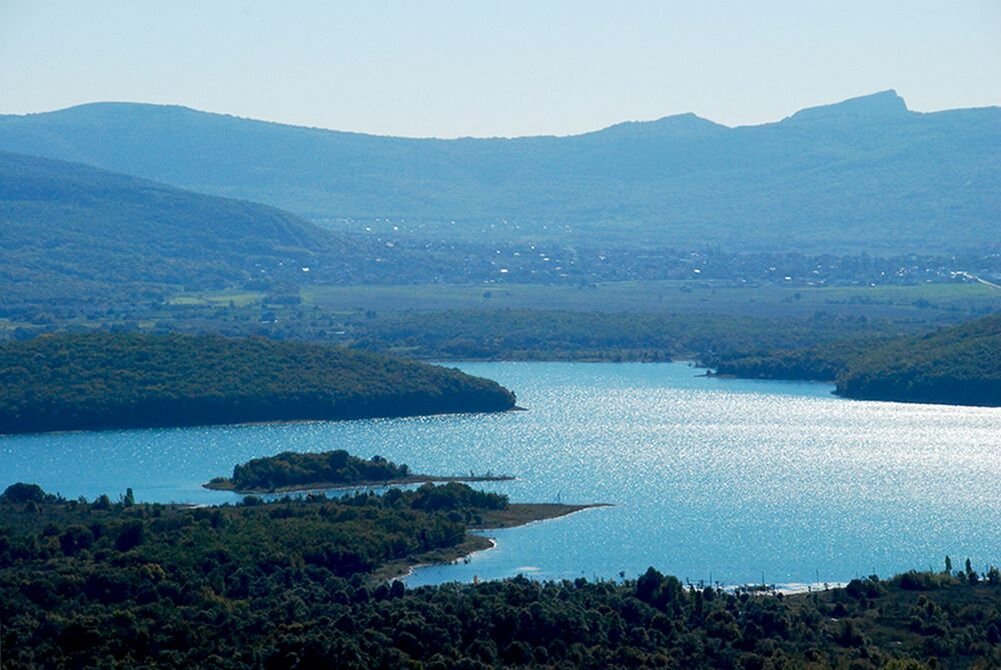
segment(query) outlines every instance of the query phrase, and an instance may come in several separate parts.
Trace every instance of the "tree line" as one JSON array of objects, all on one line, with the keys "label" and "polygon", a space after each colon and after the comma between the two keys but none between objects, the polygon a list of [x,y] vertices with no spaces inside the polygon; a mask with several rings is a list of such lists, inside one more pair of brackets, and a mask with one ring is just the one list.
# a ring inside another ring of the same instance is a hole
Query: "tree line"
[{"label": "tree line", "polygon": [[211,483],[222,483],[239,491],[272,491],[282,488],[313,484],[347,484],[387,482],[406,478],[411,472],[406,464],[399,465],[379,456],[374,456],[368,460],[353,456],[343,449],[319,453],[302,453],[286,451],[273,456],[252,459],[245,463],[234,466],[232,477],[228,480],[215,480]]},{"label": "tree line", "polygon": [[723,356],[715,364],[717,373],[747,377],[834,380],[837,394],[851,398],[972,405],[1001,406],[1001,313],[919,336],[907,336],[888,338],[857,338],[805,348],[767,351],[758,353]]},{"label": "tree line", "polygon": [[494,382],[466,375],[456,370],[324,345],[272,341],[261,338],[227,338],[218,336],[144,335],[132,333],[62,334],[0,344],[0,433],[212,424],[305,419],[343,419],[482,411],[504,411],[514,406],[514,394]]},{"label": "tree line", "polygon": [[682,582],[651,568],[634,580],[537,582],[520,577],[511,580],[407,589],[402,582],[374,579],[373,570],[394,558],[460,542],[471,519],[484,511],[462,484],[329,499],[319,496],[265,502],[249,496],[243,504],[208,508],[137,504],[128,492],[118,499],[64,500],[29,484],[17,484],[0,496],[0,611],[5,668],[62,667],[299,669],[316,668],[665,668],[892,668],[898,670],[998,666],[1001,661],[1001,582],[997,570],[905,574],[889,580],[859,578],[842,588],[793,596]]}]

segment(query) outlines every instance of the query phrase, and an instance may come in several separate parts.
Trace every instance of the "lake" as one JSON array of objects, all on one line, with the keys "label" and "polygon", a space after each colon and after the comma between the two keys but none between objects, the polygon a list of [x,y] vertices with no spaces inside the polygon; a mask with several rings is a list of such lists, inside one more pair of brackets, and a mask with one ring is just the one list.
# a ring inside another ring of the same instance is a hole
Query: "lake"
[{"label": "lake", "polygon": [[525,412],[359,421],[73,433],[0,437],[0,488],[21,480],[70,497],[119,496],[130,486],[139,501],[214,503],[238,501],[237,494],[204,490],[199,486],[213,476],[230,474],[235,463],[285,450],[320,451],[342,448],[362,457],[377,455],[435,474],[494,473],[515,475],[518,480],[482,486],[509,495],[513,501],[601,502],[614,505],[520,528],[491,532],[498,545],[464,563],[420,569],[407,580],[410,585],[523,575],[554,579],[635,577],[650,565],[681,578],[735,584],[765,581],[769,583],[839,582],[874,572],[882,576],[908,569],[941,569],[946,553],[959,565],[969,556],[978,568],[1001,560],[1001,409],[851,401],[833,397],[827,384],[707,378],[683,363],[462,363],[462,370],[494,379],[516,392]]}]

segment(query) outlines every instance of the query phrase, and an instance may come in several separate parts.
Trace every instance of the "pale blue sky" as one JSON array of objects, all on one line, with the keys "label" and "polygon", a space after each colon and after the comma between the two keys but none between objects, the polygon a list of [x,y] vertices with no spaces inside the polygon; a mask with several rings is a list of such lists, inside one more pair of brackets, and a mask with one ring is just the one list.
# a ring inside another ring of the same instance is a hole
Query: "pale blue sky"
[{"label": "pale blue sky", "polygon": [[1001,104],[1001,0],[810,1],[608,1],[572,0],[308,2],[304,0],[0,0],[0,113],[24,113],[56,109],[90,101],[117,100],[180,104],[204,110],[303,125],[381,134],[442,137],[580,133],[627,120],[644,120],[689,111],[730,126],[775,121],[801,108],[894,87],[916,111]]}]

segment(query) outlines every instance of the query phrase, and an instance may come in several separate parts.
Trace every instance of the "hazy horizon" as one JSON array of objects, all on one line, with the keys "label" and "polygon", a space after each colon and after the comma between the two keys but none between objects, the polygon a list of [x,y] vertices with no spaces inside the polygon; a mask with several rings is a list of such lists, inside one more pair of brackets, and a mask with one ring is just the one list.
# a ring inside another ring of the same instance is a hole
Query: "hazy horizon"
[{"label": "hazy horizon", "polygon": [[983,0],[866,3],[859,0],[819,7],[781,1],[735,7],[720,1],[702,3],[635,1],[611,6],[595,2],[407,2],[390,0],[347,6],[311,2],[167,3],[156,0],[131,1],[57,0],[44,3],[9,0],[0,5],[0,57],[9,67],[0,68],[0,114],[37,113],[105,100],[172,105],[286,124],[401,137],[507,137],[580,134],[631,120],[646,121],[688,112],[729,127],[775,122],[797,111],[893,88],[917,112],[1001,105],[1001,5]]},{"label": "hazy horizon", "polygon": [[[201,113],[225,116],[251,121],[258,121],[296,127],[307,127],[318,130],[327,130],[337,132],[345,132],[403,139],[470,139],[469,135],[456,138],[446,138],[426,136],[394,136],[365,133],[339,128],[329,128],[318,126],[308,126],[215,111],[171,103],[154,103],[131,100],[96,100],[66,107],[15,114],[12,116],[26,116],[64,111],[70,109],[92,105],[147,105],[167,107],[179,107]],[[783,117],[752,124],[728,125],[710,118],[694,115],[699,118],[727,128],[738,128],[777,123],[804,109],[834,105],[853,99],[869,97],[882,94],[892,93],[903,99],[908,111],[922,113],[934,113],[912,109],[906,99],[893,89],[876,91],[844,100],[835,100],[806,108],[798,109]],[[555,137],[567,137],[599,131],[627,123],[650,123],[674,117],[692,115],[692,111],[679,113],[648,119],[623,119],[606,126],[563,135],[544,135]],[[540,135],[524,135],[522,136],[476,136],[471,139],[516,139],[520,137],[539,137]],[[966,108],[948,108],[934,111],[946,111]]]}]

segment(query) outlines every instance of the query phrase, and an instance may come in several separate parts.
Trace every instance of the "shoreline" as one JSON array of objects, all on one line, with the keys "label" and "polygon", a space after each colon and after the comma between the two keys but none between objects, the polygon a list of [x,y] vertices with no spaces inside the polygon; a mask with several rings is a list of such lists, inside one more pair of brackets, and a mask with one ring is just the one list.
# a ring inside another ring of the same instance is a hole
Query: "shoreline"
[{"label": "shoreline", "polygon": [[583,504],[579,505],[551,503],[512,503],[507,510],[493,510],[484,514],[481,523],[470,526],[463,541],[456,546],[388,562],[369,576],[375,582],[403,580],[412,575],[416,569],[438,565],[448,565],[467,558],[478,552],[490,550],[496,546],[496,541],[488,536],[471,534],[469,530],[486,531],[520,527],[534,523],[557,519],[587,510],[614,506],[607,503]]},{"label": "shoreline", "polygon": [[434,476],[430,475],[413,475],[404,478],[385,480],[368,480],[350,483],[316,482],[279,487],[273,489],[259,488],[237,489],[229,478],[219,478],[200,485],[205,489],[217,491],[228,491],[238,494],[268,494],[291,493],[324,490],[348,490],[362,488],[384,488],[429,483],[468,483],[514,481],[516,477],[509,475]]},{"label": "shoreline", "polygon": [[519,527],[534,523],[557,519],[590,509],[613,507],[610,503],[575,504],[557,503],[510,503],[506,510],[490,510],[481,515],[481,523],[470,526],[470,530],[485,531]]},{"label": "shoreline", "polygon": [[370,421],[480,414],[503,414],[509,412],[530,411],[516,404],[504,409],[484,409],[456,410],[409,414],[379,414],[352,416],[293,418],[267,418],[232,421],[183,423],[155,423],[136,425],[122,425],[116,424],[70,427],[50,429],[46,428],[0,432],[0,437],[43,435],[54,435],[78,433],[96,433],[169,430],[228,427],[232,428],[283,425],[300,425],[318,423],[358,421]]}]

